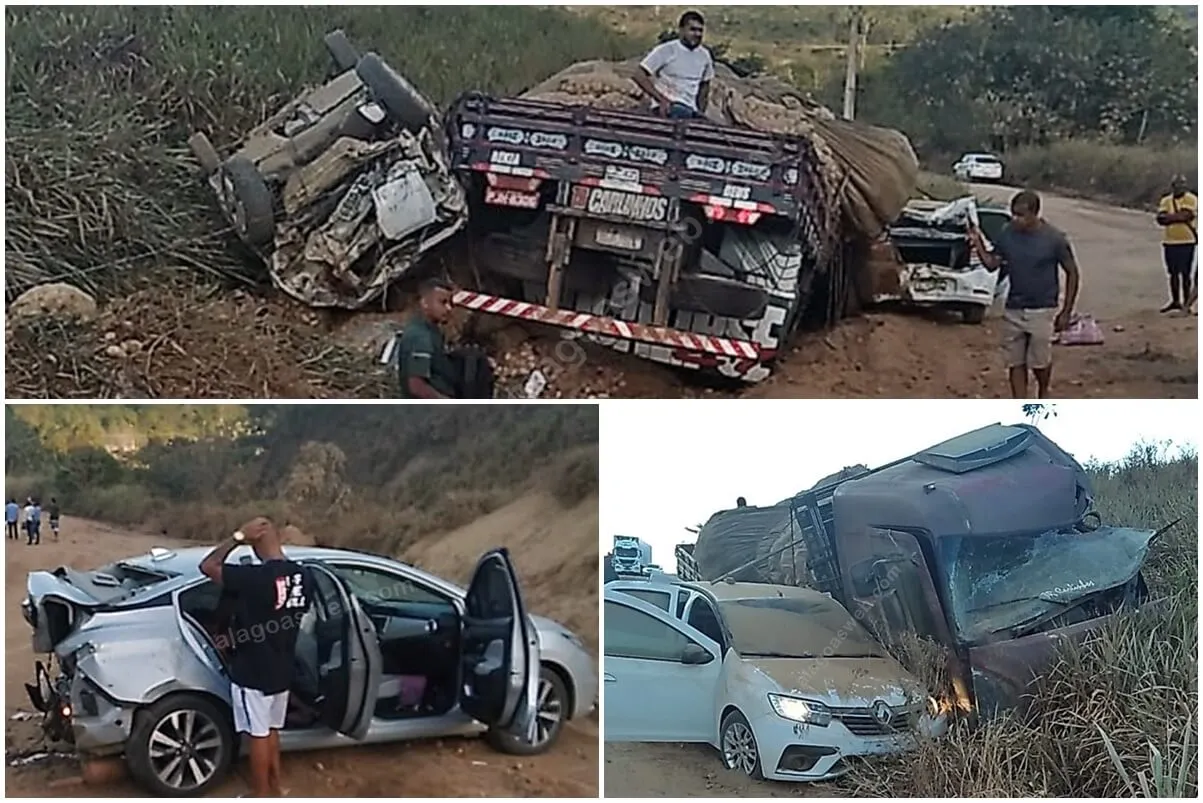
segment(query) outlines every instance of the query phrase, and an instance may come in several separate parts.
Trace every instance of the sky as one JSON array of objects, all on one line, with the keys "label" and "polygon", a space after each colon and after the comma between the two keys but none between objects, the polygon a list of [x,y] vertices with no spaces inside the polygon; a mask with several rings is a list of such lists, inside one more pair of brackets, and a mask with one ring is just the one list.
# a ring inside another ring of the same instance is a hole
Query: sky
[{"label": "sky", "polygon": [[[673,546],[696,539],[684,528],[701,526],[713,512],[733,507],[741,494],[752,505],[772,505],[810,486],[828,474],[859,462],[872,467],[906,456],[962,433],[991,424],[1024,422],[1020,402],[984,400],[744,400],[692,402],[627,401],[601,407],[601,550],[609,553],[615,534],[637,536],[653,546],[653,562],[674,572]],[[1134,444],[1153,441],[1197,449],[1200,424],[1197,400],[1085,400],[1055,402],[1056,417],[1036,423],[1044,433],[1080,461],[1112,461],[1124,456]]]}]

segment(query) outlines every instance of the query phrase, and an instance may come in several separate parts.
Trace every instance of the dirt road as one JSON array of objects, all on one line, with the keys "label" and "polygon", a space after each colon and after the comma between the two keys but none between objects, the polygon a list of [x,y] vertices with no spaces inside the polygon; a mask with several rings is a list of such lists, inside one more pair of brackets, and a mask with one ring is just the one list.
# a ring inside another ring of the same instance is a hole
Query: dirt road
[{"label": "dirt road", "polygon": [[[292,796],[376,797],[596,797],[598,793],[598,724],[596,715],[569,724],[557,745],[545,755],[523,759],[499,754],[478,739],[451,739],[289,754],[283,757],[284,786]],[[28,627],[19,614],[27,572],[65,564],[86,569],[118,557],[145,552],[155,544],[170,546],[179,543],[86,521],[66,518],[61,542],[46,541],[32,548],[19,541],[6,541],[5,608],[5,694],[6,758],[31,754],[38,748],[39,730],[35,719],[13,720],[14,715],[31,710],[22,684],[32,678],[33,660]],[[63,756],[5,769],[6,796],[145,796],[144,792],[127,780],[102,786],[80,785],[76,761]],[[528,533],[538,532],[546,522],[517,521],[518,513],[539,509],[539,502],[519,500],[517,514],[509,507],[468,527],[438,538],[442,551],[428,538],[423,549],[431,559],[422,566],[449,577],[469,573],[480,550],[474,551],[466,568],[457,544],[470,551],[478,543],[511,540],[511,535],[500,536],[489,525],[500,522],[511,524],[519,542],[529,542]],[[547,609],[548,595],[531,586],[547,576],[547,567],[537,560],[527,560],[523,578],[532,609],[578,627],[592,622],[592,643],[596,644],[597,620],[596,550],[593,554],[593,594],[577,594],[579,611],[562,600],[557,611]],[[241,762],[229,780],[212,794],[216,797],[231,797],[249,792]],[[589,543],[596,549],[596,503],[594,498]],[[573,515],[587,529],[588,519],[578,509]]]},{"label": "dirt road", "polygon": [[725,769],[716,750],[704,745],[662,744],[621,744],[609,743],[605,746],[604,785],[606,797],[723,797],[746,798],[783,797],[843,797],[839,788],[834,783],[802,784],[752,780],[742,773]]}]

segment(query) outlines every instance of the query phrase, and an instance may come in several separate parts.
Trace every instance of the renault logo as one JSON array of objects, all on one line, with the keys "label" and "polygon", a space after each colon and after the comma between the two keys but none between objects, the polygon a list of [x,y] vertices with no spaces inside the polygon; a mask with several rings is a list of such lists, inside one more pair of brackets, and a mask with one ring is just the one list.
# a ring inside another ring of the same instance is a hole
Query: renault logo
[{"label": "renault logo", "polygon": [[893,710],[885,701],[879,700],[873,704],[872,713],[875,720],[881,726],[888,726],[892,721],[894,714]]}]

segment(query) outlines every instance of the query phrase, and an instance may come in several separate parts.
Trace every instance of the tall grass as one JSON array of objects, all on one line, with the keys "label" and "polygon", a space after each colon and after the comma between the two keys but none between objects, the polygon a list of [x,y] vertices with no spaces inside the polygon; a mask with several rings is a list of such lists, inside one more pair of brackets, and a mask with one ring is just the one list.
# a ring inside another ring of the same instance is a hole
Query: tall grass
[{"label": "tall grass", "polygon": [[467,89],[515,93],[578,59],[629,55],[629,44],[596,22],[555,8],[387,6],[305,7],[266,6],[182,7],[6,7],[6,297],[37,283],[64,279],[94,292],[118,292],[168,271],[252,280],[260,278],[238,252],[226,250],[229,240],[198,177],[185,143],[192,130],[205,130],[222,149],[306,85],[320,82],[330,69],[322,34],[342,26],[361,49],[375,49],[440,105]]},{"label": "tall grass", "polygon": [[1179,518],[1182,522],[1155,542],[1145,570],[1151,590],[1161,603],[1118,616],[1083,643],[1063,647],[1056,663],[1037,681],[1033,706],[1025,717],[1006,716],[973,729],[959,723],[945,739],[925,742],[913,753],[856,767],[846,783],[859,795],[898,797],[1027,797],[1050,796],[1095,797],[1135,796],[1198,797],[1198,575],[1198,461],[1195,452],[1170,454],[1162,445],[1142,445],[1115,464],[1089,466],[1095,485],[1097,504],[1105,523],[1155,529]]}]

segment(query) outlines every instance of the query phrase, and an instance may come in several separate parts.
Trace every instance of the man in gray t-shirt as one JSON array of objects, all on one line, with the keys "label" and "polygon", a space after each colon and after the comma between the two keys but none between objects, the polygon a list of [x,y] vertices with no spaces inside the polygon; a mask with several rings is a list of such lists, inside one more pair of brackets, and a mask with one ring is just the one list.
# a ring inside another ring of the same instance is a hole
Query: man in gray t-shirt
[{"label": "man in gray t-shirt", "polygon": [[[987,251],[978,228],[970,226],[970,240],[981,261],[991,270],[997,270],[1005,263],[1010,284],[1004,317],[1004,347],[1007,357],[1011,390],[1014,398],[1028,399],[1028,374],[1029,368],[1036,378],[1039,398],[1047,398],[1051,381],[1053,333],[1067,329],[1077,298],[1080,281],[1080,273],[1067,235],[1040,218],[1040,198],[1036,193],[1024,190],[1016,194],[1011,203],[1012,220],[995,240],[993,252]],[[1066,273],[1066,291],[1060,306],[1060,270]]]}]

